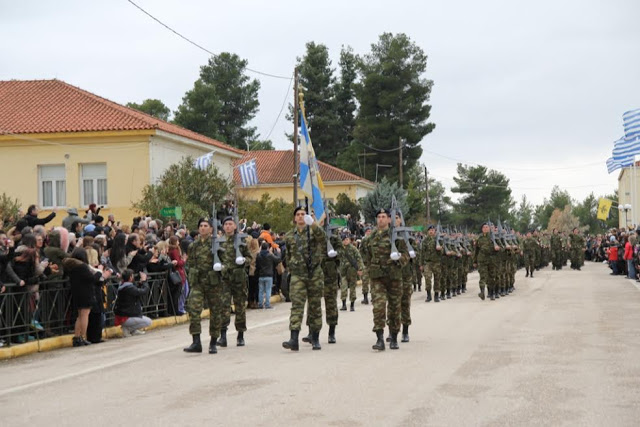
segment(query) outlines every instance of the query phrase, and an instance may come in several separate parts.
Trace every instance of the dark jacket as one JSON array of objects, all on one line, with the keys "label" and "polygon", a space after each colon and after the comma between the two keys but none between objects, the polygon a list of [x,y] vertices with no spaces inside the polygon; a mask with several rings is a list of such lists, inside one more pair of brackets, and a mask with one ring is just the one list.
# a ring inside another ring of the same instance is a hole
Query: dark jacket
[{"label": "dark jacket", "polygon": [[44,248],[44,254],[51,264],[55,264],[58,265],[58,273],[54,277],[63,276],[64,272],[63,270],[62,261],[66,258],[70,256],[60,248],[60,233],[56,231],[49,234],[49,246]]},{"label": "dark jacket", "polygon": [[24,262],[18,261],[14,258],[12,261],[7,264],[7,276],[9,280],[17,284],[22,280],[25,282],[25,286],[38,284],[40,280],[36,272],[36,266],[31,262]]},{"label": "dark jacket", "polygon": [[155,262],[148,262],[146,265],[147,270],[149,273],[164,272],[168,271],[173,266],[172,263],[167,262],[165,259],[160,258]]},{"label": "dark jacket", "polygon": [[77,307],[82,308],[91,308],[92,313],[104,311],[104,294],[102,290],[103,281],[102,277],[102,273],[98,271],[94,272],[89,266],[81,261],[74,258],[65,258],[62,263],[66,274],[69,277],[72,296]]},{"label": "dark jacket", "polygon": [[271,253],[267,250],[261,250],[258,254],[256,261],[256,270],[258,274],[258,277],[272,277],[274,274],[275,267],[281,260],[280,256]]},{"label": "dark jacket", "polygon": [[151,252],[147,252],[143,249],[139,249],[138,251],[129,264],[128,268],[132,269],[136,273],[140,273],[146,268],[149,261],[153,255]]},{"label": "dark jacket", "polygon": [[52,220],[56,215],[56,214],[57,213],[53,212],[51,214],[46,217],[41,219],[36,216],[28,214],[24,216],[25,221],[26,220],[29,227],[33,227],[37,225],[42,225],[46,224]]},{"label": "dark jacket", "polygon": [[145,281],[138,286],[130,282],[124,282],[119,285],[117,293],[117,299],[114,310],[115,315],[119,316],[134,317],[142,317],[142,304],[140,299],[149,292],[149,287]]}]

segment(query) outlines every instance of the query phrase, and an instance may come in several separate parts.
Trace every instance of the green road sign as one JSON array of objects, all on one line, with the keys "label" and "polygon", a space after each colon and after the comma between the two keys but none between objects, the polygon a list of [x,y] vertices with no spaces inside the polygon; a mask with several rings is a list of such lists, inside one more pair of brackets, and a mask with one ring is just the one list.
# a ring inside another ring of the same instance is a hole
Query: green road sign
[{"label": "green road sign", "polygon": [[175,207],[166,207],[161,209],[160,214],[161,216],[166,217],[173,217],[177,219],[177,220],[181,220],[182,218],[182,209],[179,205]]}]

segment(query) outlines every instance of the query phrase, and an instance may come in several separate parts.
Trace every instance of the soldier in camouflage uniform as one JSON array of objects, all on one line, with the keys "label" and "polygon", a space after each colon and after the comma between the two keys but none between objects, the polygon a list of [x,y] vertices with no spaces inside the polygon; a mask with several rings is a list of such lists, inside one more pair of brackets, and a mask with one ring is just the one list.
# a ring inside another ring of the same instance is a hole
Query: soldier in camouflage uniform
[{"label": "soldier in camouflage uniform", "polygon": [[584,263],[584,259],[585,241],[583,236],[579,232],[579,228],[574,228],[573,232],[570,236],[569,249],[570,247],[571,268],[579,271]]},{"label": "soldier in camouflage uniform", "polygon": [[[364,269],[362,279],[362,286],[363,300],[360,302],[363,304],[369,304],[369,300],[368,295],[370,292],[370,279],[368,273],[368,266],[365,265],[366,268]],[[362,251],[366,244],[366,240],[371,233],[371,229],[367,228],[364,236],[361,242],[359,249],[362,258],[364,263],[364,259]]]},{"label": "soldier in camouflage uniform", "polygon": [[[410,338],[409,337],[408,330],[411,323],[411,297],[413,292],[414,276],[413,274],[414,270],[414,262],[417,264],[417,259],[414,261],[414,258],[409,257],[409,262],[402,267],[402,286],[401,309],[401,315],[402,333],[401,342],[409,342]],[[400,215],[396,215],[396,220],[395,227],[402,227],[402,219]],[[390,336],[386,341],[390,342]],[[414,255],[418,255],[415,252]]]},{"label": "soldier in camouflage uniform", "polygon": [[553,233],[550,239],[551,257],[553,270],[558,270],[562,269],[563,257],[562,250],[563,252],[561,235],[559,234],[557,229],[554,228],[552,232]]},{"label": "soldier in camouflage uniform", "polygon": [[525,262],[526,276],[524,277],[529,277],[533,278],[533,274],[535,267],[536,254],[538,246],[539,246],[537,241],[532,235],[531,231],[528,231],[525,239],[523,245],[524,246],[523,253]]},{"label": "soldier in camouflage uniform", "polygon": [[538,231],[539,230],[534,230],[532,238],[537,242],[537,246],[535,248],[535,258],[534,267],[536,271],[540,269],[542,265],[542,250],[541,237]]},{"label": "soldier in camouflage uniform", "polygon": [[212,235],[213,230],[210,223],[207,219],[200,219],[198,223],[199,237],[189,246],[187,264],[189,276],[190,292],[187,303],[187,311],[190,319],[189,332],[192,336],[193,343],[183,351],[191,353],[202,353],[202,347],[200,338],[201,330],[201,314],[206,300],[210,313],[209,331],[211,339],[209,349],[210,354],[217,354],[216,342],[220,328],[220,317],[222,286],[220,273],[213,270]]},{"label": "soldier in camouflage uniform", "polygon": [[376,216],[377,227],[366,241],[366,246],[363,251],[365,265],[369,265],[369,275],[371,279],[373,303],[373,330],[378,338],[372,349],[381,351],[385,349],[384,332],[385,320],[390,329],[390,349],[398,349],[397,335],[400,329],[400,320],[402,288],[402,267],[408,263],[409,255],[403,239],[398,239],[395,243],[398,252],[393,254],[395,259],[391,259],[392,251],[391,233],[390,226],[391,217],[389,210],[381,209]]},{"label": "soldier in camouflage uniform", "polygon": [[486,223],[482,225],[482,234],[477,238],[473,258],[473,263],[478,269],[480,277],[479,281],[480,291],[478,295],[483,301],[485,298],[485,287],[488,288],[490,300],[494,300],[497,288],[497,253],[500,249],[495,242],[493,242],[490,236],[490,225]]},{"label": "soldier in camouflage uniform", "polygon": [[222,276],[223,292],[222,296],[223,306],[222,312],[220,338],[217,343],[220,347],[227,347],[227,330],[230,324],[231,314],[231,301],[232,297],[235,310],[235,328],[238,333],[237,338],[237,346],[245,346],[244,333],[247,329],[246,324],[246,307],[248,295],[248,280],[247,271],[248,267],[251,262],[251,255],[245,244],[238,245],[241,252],[241,257],[237,257],[234,242],[237,230],[237,225],[232,217],[226,217],[223,222],[223,228],[225,235],[225,241],[220,246],[219,256],[222,263]]},{"label": "soldier in camouflage uniform", "polygon": [[350,298],[350,311],[356,311],[354,306],[356,299],[356,283],[358,279],[363,273],[364,267],[361,255],[357,248],[353,245],[351,236],[345,233],[341,236],[343,247],[339,252],[340,258],[341,293],[342,306],[340,310],[347,311],[346,300],[349,295]]},{"label": "soldier in camouflage uniform", "polygon": [[290,319],[290,339],[282,343],[283,347],[295,351],[299,351],[299,344],[298,339],[304,311],[305,302],[308,302],[308,322],[311,330],[313,350],[320,350],[319,334],[322,327],[322,314],[321,301],[324,284],[324,276],[322,264],[326,256],[326,235],[323,229],[315,223],[312,217],[306,213],[302,207],[297,207],[294,211],[294,228],[285,235],[287,269],[291,272],[290,285],[291,310]]},{"label": "soldier in camouflage uniform", "polygon": [[439,298],[441,275],[441,257],[442,249],[435,239],[435,226],[429,224],[427,236],[423,240],[421,246],[419,263],[425,278],[425,287],[427,294],[426,302],[432,301],[432,276],[433,278],[433,297],[435,302],[440,302]]}]

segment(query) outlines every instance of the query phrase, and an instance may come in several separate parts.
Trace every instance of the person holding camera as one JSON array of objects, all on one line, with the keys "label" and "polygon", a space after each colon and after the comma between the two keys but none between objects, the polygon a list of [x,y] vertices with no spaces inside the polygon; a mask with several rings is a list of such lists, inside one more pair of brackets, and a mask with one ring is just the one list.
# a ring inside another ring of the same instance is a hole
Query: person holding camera
[{"label": "person holding camera", "polygon": [[117,297],[114,309],[115,319],[115,324],[122,327],[123,335],[125,337],[145,334],[141,329],[149,327],[152,322],[150,318],[142,315],[142,307],[141,298],[149,292],[149,287],[146,281],[147,277],[145,273],[140,273],[140,281],[135,284],[134,277],[134,271],[130,269],[125,269],[121,274],[121,283],[118,288],[117,293]]}]

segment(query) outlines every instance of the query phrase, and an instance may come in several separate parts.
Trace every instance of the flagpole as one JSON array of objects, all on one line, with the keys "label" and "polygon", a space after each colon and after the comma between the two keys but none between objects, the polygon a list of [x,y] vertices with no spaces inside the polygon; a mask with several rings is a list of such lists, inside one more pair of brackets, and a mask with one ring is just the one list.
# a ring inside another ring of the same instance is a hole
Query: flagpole
[{"label": "flagpole", "polygon": [[299,172],[298,145],[298,131],[299,127],[298,120],[299,109],[298,100],[298,70],[297,66],[294,70],[294,113],[293,111],[294,121],[293,143],[294,147],[293,152],[294,164],[293,171],[293,201],[294,207],[298,206],[298,182],[299,178],[298,176]]}]

